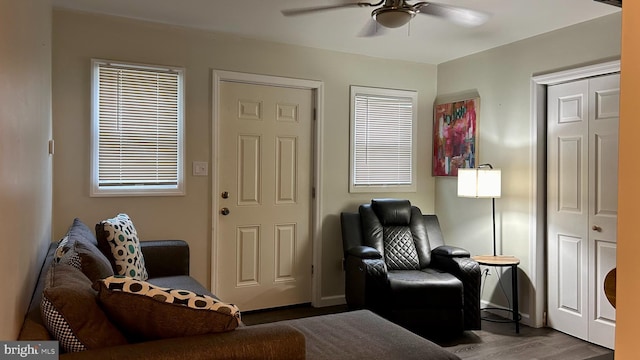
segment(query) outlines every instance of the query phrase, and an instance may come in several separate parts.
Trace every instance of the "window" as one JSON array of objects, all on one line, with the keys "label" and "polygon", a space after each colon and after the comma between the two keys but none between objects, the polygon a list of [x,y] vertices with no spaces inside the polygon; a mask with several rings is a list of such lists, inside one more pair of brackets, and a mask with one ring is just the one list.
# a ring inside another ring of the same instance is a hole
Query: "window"
[{"label": "window", "polygon": [[92,60],[93,83],[92,118],[92,172],[91,196],[184,195],[183,145],[183,99],[184,69],[121,63],[98,60]]},{"label": "window", "polygon": [[415,176],[415,138],[417,95],[416,91],[409,91],[351,86],[351,155],[350,192],[409,192],[416,191]]}]

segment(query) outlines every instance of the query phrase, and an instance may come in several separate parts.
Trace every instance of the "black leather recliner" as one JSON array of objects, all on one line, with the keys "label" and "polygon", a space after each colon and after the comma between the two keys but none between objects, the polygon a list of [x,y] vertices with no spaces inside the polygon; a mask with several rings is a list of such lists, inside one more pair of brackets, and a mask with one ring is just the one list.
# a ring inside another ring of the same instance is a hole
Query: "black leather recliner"
[{"label": "black leather recliner", "polygon": [[427,332],[453,333],[480,328],[480,268],[477,262],[471,259],[468,250],[444,245],[438,220],[435,215],[422,215],[421,211],[407,200],[389,199],[373,199],[370,204],[360,205],[358,214],[343,212],[341,216],[342,234],[346,272],[345,291],[347,303],[350,309],[367,308],[405,327]]}]

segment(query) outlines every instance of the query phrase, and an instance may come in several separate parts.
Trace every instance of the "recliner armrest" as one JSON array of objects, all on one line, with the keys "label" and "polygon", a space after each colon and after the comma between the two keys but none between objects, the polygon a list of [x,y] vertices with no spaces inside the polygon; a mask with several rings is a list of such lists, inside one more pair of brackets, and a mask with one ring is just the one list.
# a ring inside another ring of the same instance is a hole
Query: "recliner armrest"
[{"label": "recliner armrest", "polygon": [[[381,296],[388,287],[388,276],[385,261],[381,258],[366,258],[357,256],[358,252],[354,246],[354,255],[348,253],[344,262],[344,268],[346,273],[345,280],[345,296],[350,309],[359,309],[363,308],[374,309],[380,308],[378,304],[381,300]],[[379,253],[375,249],[363,246],[359,246],[364,253],[370,256],[374,256]]]},{"label": "recliner armrest", "polygon": [[366,246],[357,246],[351,248],[347,250],[347,255],[354,256],[363,259],[381,259],[382,257],[379,251],[374,248]]},{"label": "recliner armrest", "polygon": [[465,249],[453,246],[443,245],[432,250],[432,254],[445,256],[450,257],[470,257],[470,252]]},{"label": "recliner armrest", "polygon": [[[481,276],[479,264],[474,260],[468,256],[453,256],[445,255],[452,249],[442,249],[432,253],[432,261],[430,266],[452,274],[462,281],[464,290],[464,324],[465,329],[480,329],[480,286]],[[456,254],[452,250],[451,254]],[[441,248],[439,247],[433,250]]]}]

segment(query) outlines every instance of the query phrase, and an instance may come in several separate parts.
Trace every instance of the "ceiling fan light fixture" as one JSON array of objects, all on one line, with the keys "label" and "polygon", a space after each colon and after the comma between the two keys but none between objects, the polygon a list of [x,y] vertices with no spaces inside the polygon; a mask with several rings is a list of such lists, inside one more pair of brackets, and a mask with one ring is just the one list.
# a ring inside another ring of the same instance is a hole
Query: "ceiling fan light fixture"
[{"label": "ceiling fan light fixture", "polygon": [[406,24],[414,17],[416,13],[414,10],[406,8],[383,8],[385,7],[376,9],[372,12],[372,16],[375,21],[381,25],[390,28],[395,28],[400,27]]}]

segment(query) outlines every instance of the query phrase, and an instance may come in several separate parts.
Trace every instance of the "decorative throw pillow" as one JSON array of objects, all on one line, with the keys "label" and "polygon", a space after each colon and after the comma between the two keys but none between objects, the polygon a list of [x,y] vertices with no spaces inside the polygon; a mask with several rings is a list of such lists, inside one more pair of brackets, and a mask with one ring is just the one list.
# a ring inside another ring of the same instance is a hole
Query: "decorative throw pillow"
[{"label": "decorative throw pillow", "polygon": [[85,224],[78,218],[75,218],[73,222],[68,231],[69,236],[74,239],[81,242],[97,246],[98,244],[94,231]]},{"label": "decorative throw pillow", "polygon": [[58,243],[54,256],[54,261],[55,263],[59,263],[61,258],[62,258],[69,249],[67,245],[69,241],[69,237],[68,232]]},{"label": "decorative throw pillow", "polygon": [[95,291],[91,286],[91,281],[81,272],[72,266],[63,264],[53,264],[47,275],[46,284],[41,302],[41,308],[42,318],[46,327],[60,343],[61,347],[67,352],[75,352],[104,347],[126,344],[127,340],[119,330],[112,324],[98,304]]},{"label": "decorative throw pillow", "polygon": [[173,289],[158,287],[146,282],[122,276],[113,276],[97,282],[93,285],[98,291],[98,298],[103,308],[115,324],[119,326],[132,341],[139,341],[187,336],[211,333],[230,331],[236,328],[240,322],[240,311],[235,305],[225,304],[208,295],[201,295],[185,290]]},{"label": "decorative throw pillow", "polygon": [[96,238],[92,231],[78,218],[75,218],[64,237],[59,241],[55,256],[56,263],[58,262],[67,251],[73,247],[76,242],[80,242],[97,247],[98,243]]},{"label": "decorative throw pillow", "polygon": [[76,218],[65,236],[58,244],[55,255],[55,262],[71,265],[80,270],[93,282],[99,279],[105,278],[114,274],[113,269],[109,261],[97,247],[97,240],[89,228],[77,218]]},{"label": "decorative throw pillow", "polygon": [[70,265],[82,271],[92,283],[98,280],[114,275],[113,269],[109,261],[98,248],[90,244],[86,244],[81,242],[76,242],[73,247],[66,252],[57,263]]},{"label": "decorative throw pillow", "polygon": [[147,280],[148,276],[136,229],[128,215],[122,213],[113,218],[105,220],[96,225],[96,232],[100,249],[105,253],[110,250],[115,274],[127,276],[139,280]]}]

